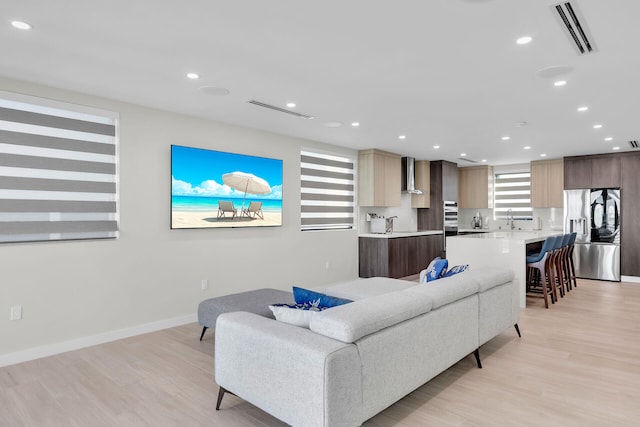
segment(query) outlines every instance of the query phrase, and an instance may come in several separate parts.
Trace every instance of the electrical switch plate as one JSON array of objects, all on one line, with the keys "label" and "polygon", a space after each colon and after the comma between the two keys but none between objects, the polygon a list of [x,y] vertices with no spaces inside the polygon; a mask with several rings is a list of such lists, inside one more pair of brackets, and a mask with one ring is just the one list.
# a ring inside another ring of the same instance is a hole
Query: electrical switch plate
[{"label": "electrical switch plate", "polygon": [[22,306],[13,306],[11,307],[10,320],[21,320],[22,318]]},{"label": "electrical switch plate", "polygon": [[208,284],[208,279],[203,279],[201,282],[201,286],[202,290],[204,290],[208,289],[209,283]]}]

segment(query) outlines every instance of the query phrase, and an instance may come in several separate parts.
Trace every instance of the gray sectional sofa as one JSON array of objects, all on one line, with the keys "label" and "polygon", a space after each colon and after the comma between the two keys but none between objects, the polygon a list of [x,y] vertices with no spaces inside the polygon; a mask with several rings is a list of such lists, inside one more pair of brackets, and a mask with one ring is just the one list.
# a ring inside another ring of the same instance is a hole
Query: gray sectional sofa
[{"label": "gray sectional sofa", "polygon": [[333,296],[351,299],[355,301],[314,314],[308,330],[247,312],[225,313],[218,318],[215,333],[215,379],[220,387],[218,407],[225,392],[229,391],[285,422],[294,426],[358,426],[468,355],[475,353],[480,368],[479,347],[508,328],[516,326],[519,318],[518,287],[510,270],[498,268],[473,268],[463,273],[424,284],[386,278],[357,279],[318,290]]}]

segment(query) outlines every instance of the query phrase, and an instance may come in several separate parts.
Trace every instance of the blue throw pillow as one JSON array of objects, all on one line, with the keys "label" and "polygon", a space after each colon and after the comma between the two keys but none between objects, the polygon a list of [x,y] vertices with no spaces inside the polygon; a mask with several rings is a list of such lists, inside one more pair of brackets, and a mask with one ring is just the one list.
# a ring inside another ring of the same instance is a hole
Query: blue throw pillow
[{"label": "blue throw pillow", "polygon": [[458,265],[453,267],[446,272],[443,276],[444,277],[449,277],[466,271],[469,267],[468,263],[464,265]]},{"label": "blue throw pillow", "polygon": [[436,280],[442,277],[446,270],[448,266],[448,259],[442,259],[439,257],[434,258],[426,269],[426,280],[427,282],[431,281]]},{"label": "blue throw pillow", "polygon": [[326,308],[337,306],[352,302],[352,300],[334,297],[321,293],[293,286],[293,296],[296,304],[307,304],[316,305],[317,307]]}]

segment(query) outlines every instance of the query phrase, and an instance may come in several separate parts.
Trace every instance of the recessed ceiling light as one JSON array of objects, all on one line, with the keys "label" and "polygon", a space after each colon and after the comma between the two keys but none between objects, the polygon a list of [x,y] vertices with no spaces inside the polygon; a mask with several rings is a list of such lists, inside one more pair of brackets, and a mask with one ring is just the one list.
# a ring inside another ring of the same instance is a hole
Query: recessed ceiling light
[{"label": "recessed ceiling light", "polygon": [[342,122],[336,121],[331,121],[329,122],[325,122],[324,125],[325,127],[334,128],[340,127],[344,124]]},{"label": "recessed ceiling light", "polygon": [[603,139],[606,141],[611,141],[614,139],[611,137],[607,137]]},{"label": "recessed ceiling light", "polygon": [[525,150],[528,150],[532,148],[530,146],[526,146],[522,148]]},{"label": "recessed ceiling light", "polygon": [[620,150],[620,147],[618,146],[616,146],[611,148],[614,150]]},{"label": "recessed ceiling light", "polygon": [[532,41],[532,37],[528,36],[525,36],[518,38],[516,41],[517,44],[522,45],[530,43]]},{"label": "recessed ceiling light", "polygon": [[548,155],[546,153],[542,153],[541,152],[540,157],[545,157]]},{"label": "recessed ceiling light", "polygon": [[467,154],[465,153],[461,153],[460,156],[463,157],[467,156]]},{"label": "recessed ceiling light", "polygon": [[292,102],[290,102],[285,105],[289,108],[295,108],[296,106],[296,104]]},{"label": "recessed ceiling light", "polygon": [[487,161],[487,159],[482,159],[481,162],[486,163]]},{"label": "recessed ceiling light", "polygon": [[434,149],[438,149],[441,147],[438,145],[434,145],[433,147]]},{"label": "recessed ceiling light", "polygon": [[582,112],[587,111],[589,108],[586,106],[582,106],[578,108],[577,107],[577,111]]},{"label": "recessed ceiling light", "polygon": [[559,80],[554,82],[554,86],[558,87],[563,86],[567,84],[567,81],[565,80]]},{"label": "recessed ceiling light", "polygon": [[359,127],[360,125],[360,123],[358,122],[353,122],[352,121],[351,126],[355,127]]},{"label": "recessed ceiling light", "polygon": [[406,139],[406,135],[400,135],[398,138],[401,140],[405,140]]},{"label": "recessed ceiling light", "polygon": [[601,124],[597,124],[593,125],[593,128],[595,129],[599,129],[603,127],[603,125]]},{"label": "recessed ceiling light", "polygon": [[27,23],[22,21],[15,20],[11,22],[12,26],[15,28],[23,30],[28,30],[32,29],[32,26],[31,25]]},{"label": "recessed ceiling light", "polygon": [[186,76],[190,79],[198,79],[200,77],[199,74],[191,72],[189,74],[188,72]]},{"label": "recessed ceiling light", "polygon": [[501,139],[504,141],[509,140],[510,140],[510,136],[503,136]]}]

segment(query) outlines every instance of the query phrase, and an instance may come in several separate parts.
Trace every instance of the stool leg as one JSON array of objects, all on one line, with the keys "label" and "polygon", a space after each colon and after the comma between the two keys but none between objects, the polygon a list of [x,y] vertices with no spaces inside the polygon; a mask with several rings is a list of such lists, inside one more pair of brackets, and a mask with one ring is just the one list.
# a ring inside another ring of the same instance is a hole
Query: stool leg
[{"label": "stool leg", "polygon": [[200,341],[202,341],[205,333],[208,328],[209,327],[204,326],[202,330],[201,336],[200,337]]}]

